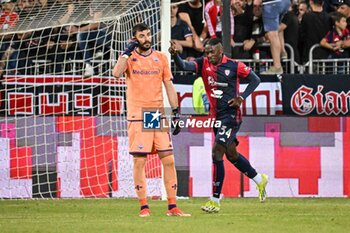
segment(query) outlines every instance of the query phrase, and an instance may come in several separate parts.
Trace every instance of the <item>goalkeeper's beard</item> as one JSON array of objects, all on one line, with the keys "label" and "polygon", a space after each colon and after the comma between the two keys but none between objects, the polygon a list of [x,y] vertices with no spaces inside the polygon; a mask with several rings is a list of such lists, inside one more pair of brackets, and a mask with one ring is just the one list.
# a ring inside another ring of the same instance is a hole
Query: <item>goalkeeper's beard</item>
[{"label": "goalkeeper's beard", "polygon": [[150,48],[151,50],[151,42],[147,41],[142,44],[139,44],[138,47],[141,51],[145,52],[149,50]]}]

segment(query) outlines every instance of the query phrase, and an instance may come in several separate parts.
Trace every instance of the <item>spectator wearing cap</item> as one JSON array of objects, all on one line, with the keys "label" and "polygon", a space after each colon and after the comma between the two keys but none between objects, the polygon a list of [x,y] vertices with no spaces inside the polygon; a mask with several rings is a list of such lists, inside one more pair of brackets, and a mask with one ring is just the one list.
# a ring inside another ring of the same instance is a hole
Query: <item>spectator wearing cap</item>
[{"label": "spectator wearing cap", "polygon": [[[323,0],[310,0],[310,5],[311,11],[304,14],[301,23],[300,28],[300,32],[299,36],[302,38],[301,51],[301,59],[303,63],[307,63],[309,56],[309,52],[312,46],[320,43],[321,39],[325,37],[325,36],[332,27],[332,23],[330,18],[328,14],[323,11]],[[317,48],[314,52],[313,57],[320,59],[328,57],[328,51],[322,48]]]},{"label": "spectator wearing cap", "polygon": [[337,7],[337,12],[338,12],[344,15],[347,19],[347,27],[350,31],[350,0],[338,0]]}]

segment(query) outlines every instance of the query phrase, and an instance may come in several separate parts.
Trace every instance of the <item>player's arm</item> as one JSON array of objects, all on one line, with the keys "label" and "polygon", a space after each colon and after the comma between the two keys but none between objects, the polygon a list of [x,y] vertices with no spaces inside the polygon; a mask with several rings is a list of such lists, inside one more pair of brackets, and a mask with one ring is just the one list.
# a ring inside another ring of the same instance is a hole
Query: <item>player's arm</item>
[{"label": "player's arm", "polygon": [[196,64],[193,62],[186,61],[182,59],[179,55],[177,49],[176,51],[176,46],[174,42],[170,41],[171,45],[168,50],[171,55],[173,55],[174,60],[177,67],[181,69],[181,70],[188,71],[196,72]]},{"label": "player's arm", "polygon": [[[257,88],[261,81],[259,77],[255,74],[255,72],[249,69],[249,72],[247,76],[244,75],[243,77],[245,77],[249,82],[248,86],[246,88],[243,93],[239,96],[235,97],[228,101],[229,106],[232,107],[239,108],[242,103],[249,95],[253,93],[256,88]],[[244,72],[248,70],[243,68]],[[241,64],[243,64],[242,62]]]},{"label": "player's arm", "polygon": [[179,120],[179,111],[177,94],[176,90],[173,84],[172,80],[164,80],[163,82],[165,87],[169,102],[172,109],[172,132],[173,135],[178,135],[176,134],[180,133],[181,129],[178,124],[175,124],[173,123]]},{"label": "player's arm", "polygon": [[251,70],[249,74],[246,78],[247,80],[248,78],[249,83],[245,90],[244,91],[240,96],[244,99],[246,99],[249,95],[253,93],[256,88],[257,88],[261,81],[259,77],[255,74],[255,72]]},{"label": "player's arm", "polygon": [[177,93],[174,85],[173,84],[172,80],[167,80],[163,81],[166,91],[169,101],[171,108],[174,109],[178,108],[178,102]]},{"label": "player's arm", "polygon": [[127,63],[128,59],[131,55],[135,48],[137,47],[138,43],[136,40],[130,40],[130,41],[124,51],[121,56],[119,56],[117,63],[114,68],[113,71],[113,76],[117,78],[120,78],[123,74],[125,71],[127,67]]},{"label": "player's arm", "polygon": [[173,135],[177,135],[181,130],[181,129],[178,124],[174,125],[173,123],[179,120],[179,108],[177,94],[175,87],[173,84],[172,79],[172,75],[169,64],[168,59],[167,59],[164,54],[164,60],[163,58],[164,63],[163,80],[164,87],[167,94],[170,105],[172,109],[172,127],[173,131],[172,133]]},{"label": "player's arm", "polygon": [[113,71],[113,76],[118,79],[118,78],[122,77],[122,76],[125,71],[127,67],[127,63],[128,57],[124,56],[120,56],[118,59],[117,63],[114,68]]}]

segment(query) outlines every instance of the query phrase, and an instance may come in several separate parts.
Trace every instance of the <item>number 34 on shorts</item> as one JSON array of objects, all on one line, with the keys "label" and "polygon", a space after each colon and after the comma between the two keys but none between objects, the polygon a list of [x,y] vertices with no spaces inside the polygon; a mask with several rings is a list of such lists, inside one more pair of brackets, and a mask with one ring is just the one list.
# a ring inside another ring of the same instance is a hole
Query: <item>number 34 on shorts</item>
[{"label": "number 34 on shorts", "polygon": [[238,143],[238,142],[236,138],[236,135],[240,127],[240,123],[234,123],[230,122],[230,124],[224,124],[224,122],[223,121],[221,127],[214,130],[215,134],[215,142],[227,147],[236,142],[237,145]]}]

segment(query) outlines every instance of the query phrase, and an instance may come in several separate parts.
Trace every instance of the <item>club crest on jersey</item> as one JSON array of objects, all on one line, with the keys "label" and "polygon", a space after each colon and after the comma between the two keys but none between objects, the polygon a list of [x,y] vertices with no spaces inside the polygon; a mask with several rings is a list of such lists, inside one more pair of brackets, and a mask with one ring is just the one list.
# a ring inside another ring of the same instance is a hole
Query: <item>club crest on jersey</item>
[{"label": "club crest on jersey", "polygon": [[231,70],[227,69],[224,71],[226,76],[228,76],[230,73],[230,71]]},{"label": "club crest on jersey", "polygon": [[135,62],[138,60],[135,58],[133,58],[132,61]]},{"label": "club crest on jersey", "polygon": [[155,63],[156,62],[159,62],[159,59],[158,58],[154,58]]}]

